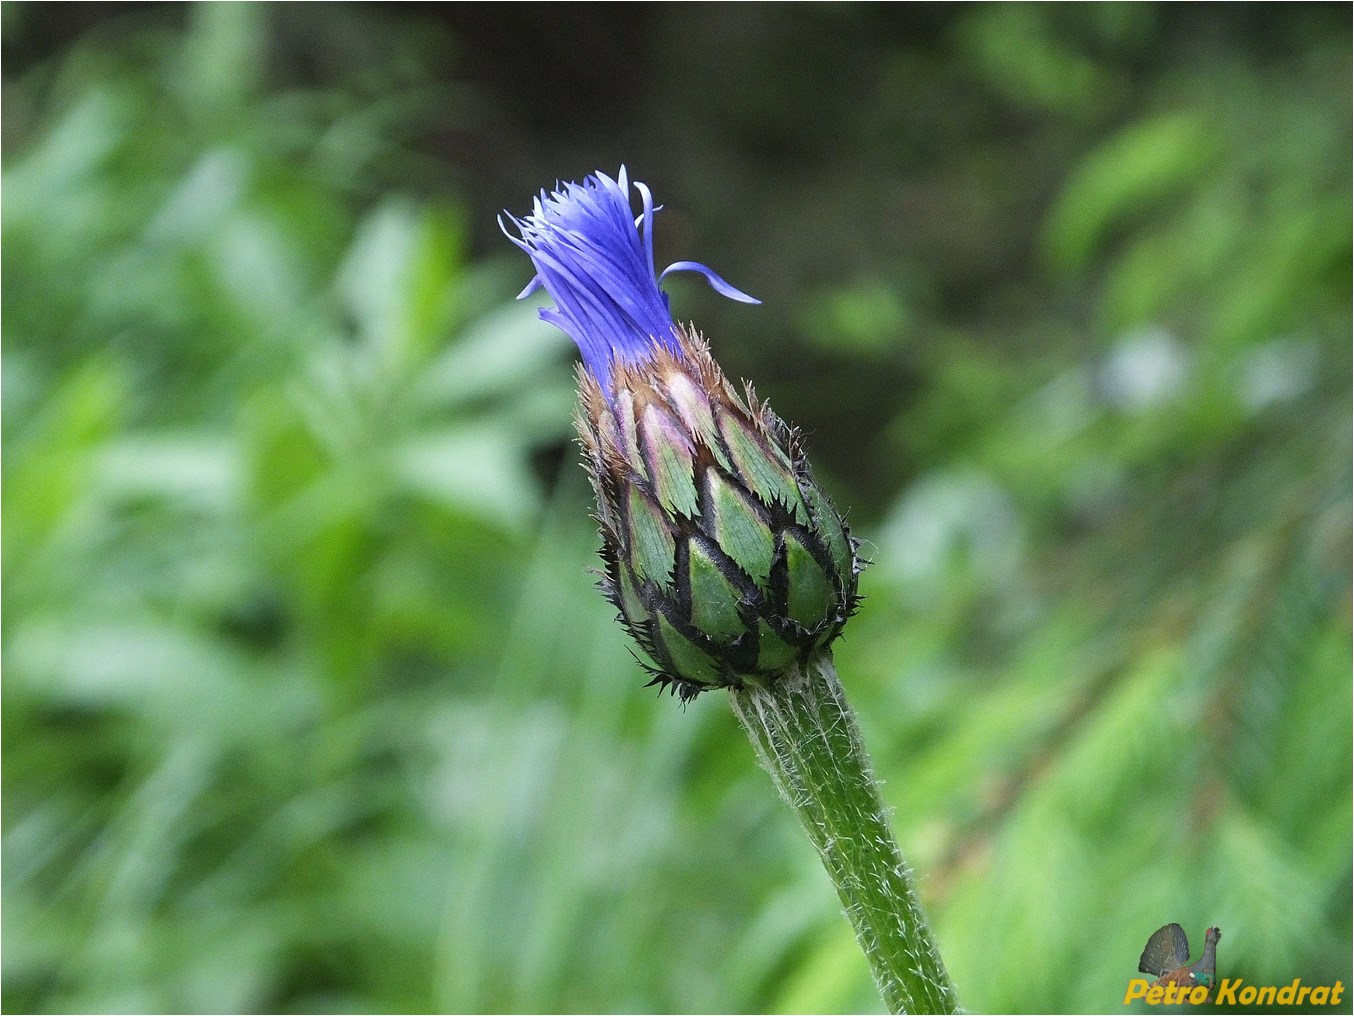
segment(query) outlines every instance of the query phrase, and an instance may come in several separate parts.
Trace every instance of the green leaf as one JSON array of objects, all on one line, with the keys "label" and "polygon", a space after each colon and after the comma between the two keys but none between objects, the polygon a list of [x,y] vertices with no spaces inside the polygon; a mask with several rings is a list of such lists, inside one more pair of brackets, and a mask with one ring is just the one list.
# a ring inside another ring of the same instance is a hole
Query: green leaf
[{"label": "green leaf", "polygon": [[781,639],[764,621],[759,621],[759,651],[757,665],[758,670],[769,673],[778,672],[789,666],[798,655],[800,650]]},{"label": "green leaf", "polygon": [[1044,239],[1045,250],[1056,267],[1069,272],[1083,270],[1104,245],[1112,230],[1141,212],[1199,185],[1221,148],[1211,124],[1195,114],[1172,113],[1135,124],[1106,142],[1077,169],[1049,214]]},{"label": "green leaf", "polygon": [[727,554],[758,584],[765,588],[775,556],[774,538],[768,527],[738,491],[712,471],[707,473],[707,481],[714,518],[714,528],[720,548]]},{"label": "green leaf", "polygon": [[803,483],[800,487],[805,500],[811,510],[816,530],[826,544],[837,572],[837,578],[843,583],[849,582],[855,563],[855,556],[851,547],[840,516],[824,494],[812,483]]},{"label": "green leaf", "polygon": [[811,631],[816,629],[831,616],[834,594],[830,579],[809,551],[792,532],[785,535],[785,545],[788,570],[788,591],[787,604],[789,617]]},{"label": "green leaf", "polygon": [[723,574],[702,545],[693,541],[689,550],[690,587],[692,603],[692,622],[695,627],[718,641],[728,642],[746,630],[738,612],[740,593]]},{"label": "green leaf", "polygon": [[721,672],[713,660],[700,648],[676,630],[663,616],[659,615],[655,625],[661,645],[666,651],[677,672],[677,676],[703,684],[712,685],[721,683]]},{"label": "green leaf", "polygon": [[783,452],[764,439],[739,417],[726,411],[720,414],[721,431],[729,448],[737,478],[769,505],[780,502],[793,512],[797,521],[806,522],[808,516],[795,481],[791,465]]},{"label": "green leaf", "polygon": [[632,487],[629,492],[627,519],[628,531],[628,548],[637,578],[653,580],[663,587],[670,587],[675,561],[675,542],[663,512],[646,497],[639,489]]}]

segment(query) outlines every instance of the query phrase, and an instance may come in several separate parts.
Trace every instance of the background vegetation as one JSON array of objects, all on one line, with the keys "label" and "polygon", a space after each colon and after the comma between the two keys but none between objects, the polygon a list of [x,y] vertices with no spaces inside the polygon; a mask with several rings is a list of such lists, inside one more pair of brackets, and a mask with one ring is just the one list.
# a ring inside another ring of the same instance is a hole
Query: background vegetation
[{"label": "background vegetation", "polygon": [[975,1011],[1117,1011],[1146,937],[1163,923],[1222,926],[1219,971],[1260,983],[1351,981],[1350,12],[1348,5],[503,5],[11,5],[4,8],[3,976],[8,1011],[877,1011],[879,1004],[831,888],[719,695],[655,703],[587,572],[597,543],[570,433],[569,343],[511,300],[530,269],[495,232],[498,208],[525,209],[537,187],[624,163],[664,201],[659,247],[705,261],[766,303],[749,309],[674,282],[674,307],[708,332],[723,363],[809,432],[815,464],[868,543],[867,602],[837,653],[964,1004]]}]

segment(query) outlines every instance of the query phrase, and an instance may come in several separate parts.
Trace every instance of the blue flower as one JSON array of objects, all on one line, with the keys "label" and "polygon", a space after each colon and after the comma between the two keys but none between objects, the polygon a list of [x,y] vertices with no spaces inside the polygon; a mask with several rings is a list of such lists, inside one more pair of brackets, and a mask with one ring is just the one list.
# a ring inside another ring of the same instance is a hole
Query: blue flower
[{"label": "blue flower", "polygon": [[512,236],[500,217],[500,224],[508,238],[530,256],[537,274],[519,296],[519,300],[543,286],[556,305],[539,311],[542,319],[564,330],[578,346],[586,368],[607,393],[612,362],[648,360],[658,345],[681,354],[667,296],[658,285],[672,271],[697,271],[722,295],[748,304],[760,302],[730,285],[706,266],[690,261],[675,262],[656,275],[653,252],[652,227],[655,208],[649,187],[638,181],[633,182],[642,199],[642,213],[634,217],[625,167],[621,167],[616,181],[599,172],[547,194],[544,189],[534,202],[532,214],[520,219],[505,213],[521,236]]}]

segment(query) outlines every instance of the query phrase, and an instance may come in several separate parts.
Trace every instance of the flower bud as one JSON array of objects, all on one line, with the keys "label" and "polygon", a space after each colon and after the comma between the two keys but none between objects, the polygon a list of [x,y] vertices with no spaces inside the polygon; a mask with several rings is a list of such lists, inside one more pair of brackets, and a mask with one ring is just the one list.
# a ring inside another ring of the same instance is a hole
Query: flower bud
[{"label": "flower bud", "polygon": [[[815,482],[797,435],[756,399],[749,386],[742,397],[729,385],[701,337],[674,324],[653,272],[651,227],[654,210],[647,188],[637,183],[645,208],[638,221],[632,218],[624,168],[615,182],[601,173],[537,200],[533,215],[515,222],[522,234],[513,240],[531,255],[539,273],[526,293],[542,283],[557,305],[541,316],[567,330],[582,352],[578,429],[596,495],[605,569],[601,587],[620,612],[621,621],[650,658],[654,681],[688,699],[707,688],[764,684],[830,645],[857,604],[857,547],[840,515]],[[703,266],[682,261],[666,270],[698,270],[725,296],[756,303]]]}]

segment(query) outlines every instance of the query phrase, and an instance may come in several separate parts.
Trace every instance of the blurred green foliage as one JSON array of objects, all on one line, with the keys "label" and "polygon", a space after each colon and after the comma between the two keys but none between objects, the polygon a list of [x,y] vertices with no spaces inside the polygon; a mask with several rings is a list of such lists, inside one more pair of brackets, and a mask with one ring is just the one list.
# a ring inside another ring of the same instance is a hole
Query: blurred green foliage
[{"label": "blurred green foliage", "polygon": [[[89,31],[52,38],[53,4],[6,7],[4,274],[4,986],[8,1011],[866,1011],[879,1005],[834,894],[718,695],[655,704],[585,570],[594,558],[586,490],[567,444],[573,394],[567,341],[510,300],[528,269],[493,233],[492,207],[524,208],[534,187],[624,160],[667,201],[663,238],[767,300],[754,312],[673,287],[726,362],[799,423],[875,561],[838,659],[965,1006],[975,1010],[1116,1011],[1146,937],[1162,923],[1223,927],[1219,972],[1257,983],[1351,981],[1350,288],[1350,38],[1348,8],[974,5],[957,8],[741,5],[590,8],[534,35],[535,7],[462,9],[438,24],[393,9],[209,4],[144,10],[96,7]],[[617,91],[579,40],[602,33],[633,80]]]}]

